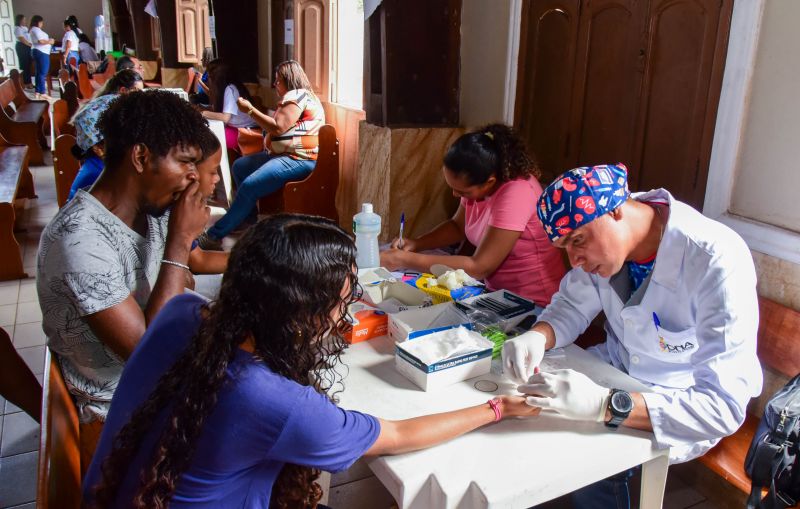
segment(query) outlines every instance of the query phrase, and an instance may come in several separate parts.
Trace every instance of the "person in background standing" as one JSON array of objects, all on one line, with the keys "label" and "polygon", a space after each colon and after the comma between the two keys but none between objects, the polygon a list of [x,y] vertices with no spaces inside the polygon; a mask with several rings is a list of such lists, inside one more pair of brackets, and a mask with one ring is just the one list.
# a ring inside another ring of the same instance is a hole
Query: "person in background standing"
[{"label": "person in background standing", "polygon": [[74,15],[70,15],[65,19],[65,24],[68,23],[73,26],[74,26],[74,30],[77,36],[78,34],[78,36],[84,33],[82,31],[79,27],[79,24],[76,16]]},{"label": "person in background standing", "polygon": [[16,45],[15,47],[18,58],[18,64],[23,76],[23,81],[25,88],[31,88],[31,58],[32,45],[30,36],[26,22],[27,20],[23,14],[18,14],[15,18],[15,22],[14,35],[16,39]]},{"label": "person in background standing", "polygon": [[77,24],[72,22],[69,18],[64,21],[64,35],[62,39],[61,50],[62,48],[62,63],[64,67],[68,67],[70,64],[70,59],[75,59],[75,63],[76,65],[80,63],[79,42],[76,30],[77,30]]},{"label": "person in background standing", "polygon": [[35,66],[35,74],[36,94],[43,95],[46,91],[46,81],[49,70],[50,63],[49,56],[52,46],[55,41],[43,30],[44,20],[42,16],[38,15],[34,15],[31,20],[30,32],[30,36],[33,48],[31,53]]}]

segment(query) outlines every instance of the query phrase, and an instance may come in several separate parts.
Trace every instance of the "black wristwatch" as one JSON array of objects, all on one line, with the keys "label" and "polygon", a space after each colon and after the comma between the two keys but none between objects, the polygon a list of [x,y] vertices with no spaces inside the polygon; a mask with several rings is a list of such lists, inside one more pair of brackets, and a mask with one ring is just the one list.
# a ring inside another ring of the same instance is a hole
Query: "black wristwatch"
[{"label": "black wristwatch", "polygon": [[608,408],[611,414],[610,420],[605,422],[606,426],[613,429],[617,429],[622,422],[629,416],[634,407],[634,402],[629,392],[619,389],[612,389],[610,393]]}]

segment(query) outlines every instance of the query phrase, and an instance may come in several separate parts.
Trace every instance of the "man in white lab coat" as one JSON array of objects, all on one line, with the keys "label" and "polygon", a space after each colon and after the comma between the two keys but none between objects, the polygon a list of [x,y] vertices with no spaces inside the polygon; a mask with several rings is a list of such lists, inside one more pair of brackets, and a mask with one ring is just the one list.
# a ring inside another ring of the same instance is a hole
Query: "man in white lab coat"
[{"label": "man in white lab coat", "polygon": [[[670,459],[673,464],[699,457],[724,437],[736,431],[744,421],[747,402],[762,391],[762,374],[756,353],[758,318],[755,270],[748,246],[733,230],[706,217],[661,189],[630,195],[627,186],[627,169],[620,164],[573,169],[556,179],[541,195],[537,211],[551,242],[566,250],[573,269],[563,279],[558,291],[531,331],[505,343],[502,356],[505,372],[523,382],[519,390],[530,395],[529,404],[556,411],[571,419],[605,421],[611,432],[620,425],[653,432],[659,447],[671,447]],[[605,311],[607,340],[589,351],[647,385],[651,392],[631,393],[600,386],[576,371],[537,372],[545,350],[573,343],[600,311]],[[627,473],[575,493],[579,507],[627,507]],[[610,498],[605,498],[597,491],[603,488]],[[622,489],[625,497],[613,497]]]}]

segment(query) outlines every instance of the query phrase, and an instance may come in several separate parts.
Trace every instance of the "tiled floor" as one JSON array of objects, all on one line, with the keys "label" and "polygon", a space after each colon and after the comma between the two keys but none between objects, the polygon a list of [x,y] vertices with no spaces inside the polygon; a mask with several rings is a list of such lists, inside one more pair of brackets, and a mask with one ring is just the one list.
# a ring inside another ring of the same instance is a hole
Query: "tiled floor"
[{"label": "tiled floor", "polygon": [[[53,170],[52,166],[32,167],[38,199],[28,200],[21,215],[19,225],[26,230],[15,234],[21,246],[24,267],[30,277],[22,280],[0,283],[0,325],[9,333],[19,354],[41,382],[44,365],[45,336],[41,324],[42,317],[35,288],[35,270],[38,242],[42,229],[57,211]],[[0,397],[0,507],[35,508],[38,450],[39,442],[39,424],[14,405]]]}]

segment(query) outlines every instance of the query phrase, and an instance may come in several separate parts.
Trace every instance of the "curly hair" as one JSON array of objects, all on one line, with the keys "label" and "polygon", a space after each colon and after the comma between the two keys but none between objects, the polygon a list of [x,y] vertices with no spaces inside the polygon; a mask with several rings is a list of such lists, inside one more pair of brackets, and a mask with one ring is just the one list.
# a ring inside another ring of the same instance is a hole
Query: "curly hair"
[{"label": "curly hair", "polygon": [[98,127],[105,142],[105,168],[112,171],[119,167],[129,149],[138,144],[143,144],[158,157],[165,157],[173,147],[199,147],[204,154],[209,153],[213,135],[208,126],[207,122],[197,110],[174,93],[160,90],[149,91],[122,95],[113,101],[101,115],[98,121]]},{"label": "curly hair", "polygon": [[[250,337],[254,343],[254,356],[274,372],[300,384],[313,386],[324,394],[342,379],[336,368],[345,345],[341,335],[348,329],[347,307],[355,298],[359,287],[354,271],[355,247],[348,234],[330,220],[314,216],[280,214],[268,218],[249,229],[232,250],[218,299],[204,308],[201,324],[183,355],[159,380],[154,390],[115,437],[112,451],[102,464],[102,481],[92,489],[95,507],[113,506],[117,491],[128,473],[128,467],[157,414],[170,405],[169,414],[149,461],[139,474],[140,483],[132,505],[137,508],[161,508],[168,506],[181,474],[187,470],[204,422],[216,405],[218,393],[225,383],[230,383],[226,370],[240,344]],[[315,507],[323,492],[314,480],[320,475],[318,470],[286,464],[273,488],[271,508]],[[342,297],[345,284],[355,291]]]},{"label": "curly hair", "polygon": [[471,185],[479,185],[485,183],[492,175],[501,183],[520,178],[534,177],[540,179],[541,173],[534,156],[527,150],[525,143],[511,127],[503,124],[489,124],[475,131],[462,135],[449,148],[444,158],[444,164],[449,170],[457,175],[465,177]]}]

